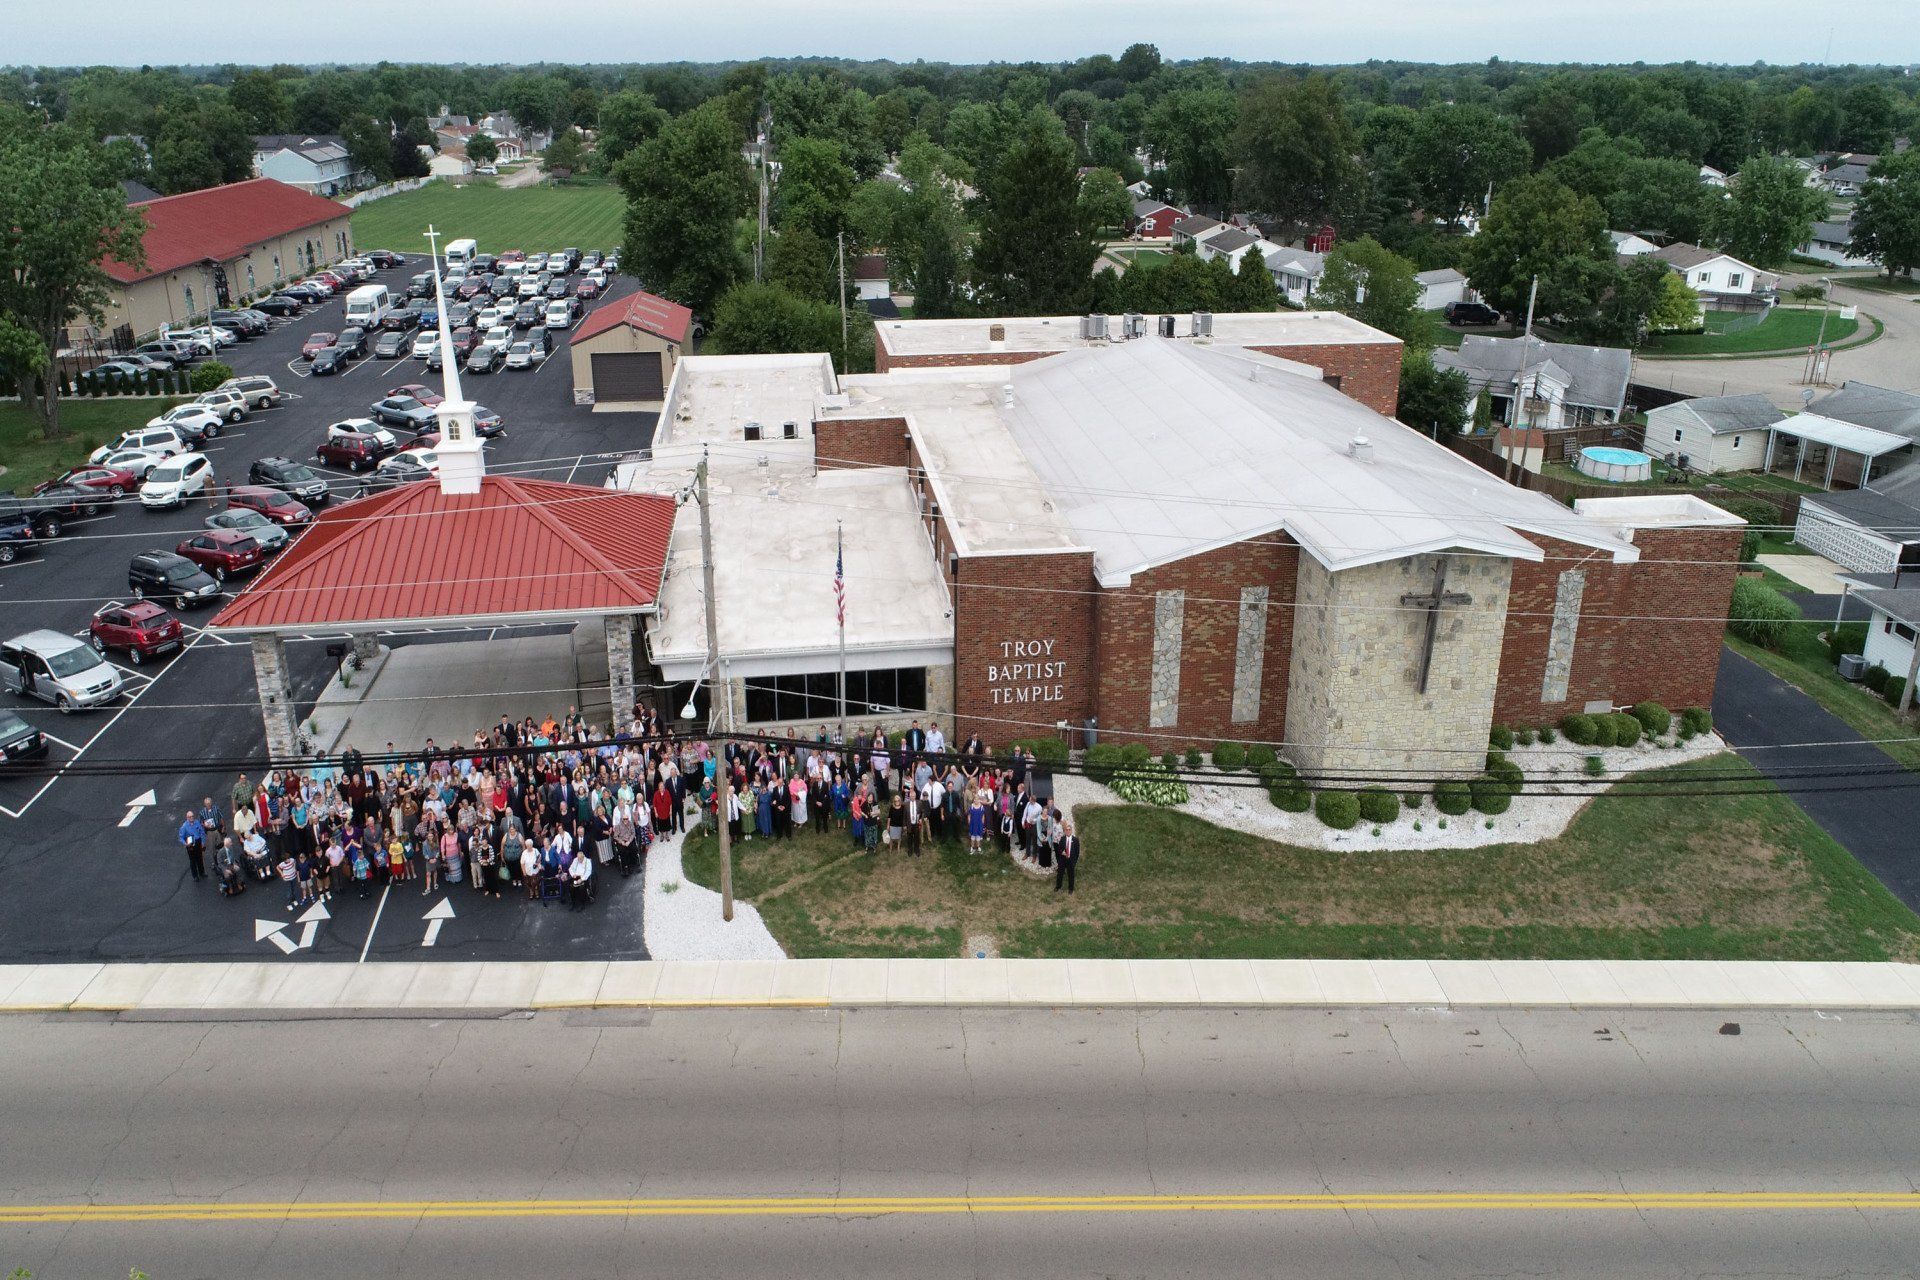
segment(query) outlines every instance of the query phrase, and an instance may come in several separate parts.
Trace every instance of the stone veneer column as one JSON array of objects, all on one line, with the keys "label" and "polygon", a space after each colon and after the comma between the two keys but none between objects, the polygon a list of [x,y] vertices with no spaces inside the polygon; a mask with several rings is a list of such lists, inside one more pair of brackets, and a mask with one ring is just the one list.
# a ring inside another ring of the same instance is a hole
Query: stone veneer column
[{"label": "stone veneer column", "polygon": [[1585,569],[1570,569],[1561,573],[1557,581],[1554,607],[1545,658],[1541,702],[1550,704],[1563,702],[1567,698],[1573,661],[1577,645],[1579,617],[1587,578]]},{"label": "stone veneer column", "polygon": [[286,647],[282,638],[275,634],[255,634],[251,639],[252,656],[269,757],[275,764],[300,758],[298,730],[287,667]]},{"label": "stone veneer column", "polygon": [[955,718],[955,668],[952,664],[930,665],[925,668],[927,711],[932,717],[942,722],[944,730],[950,741],[959,734]]},{"label": "stone veneer column", "polygon": [[1236,723],[1254,722],[1259,720],[1270,593],[1269,587],[1243,587],[1241,591],[1230,718]]},{"label": "stone veneer column", "polygon": [[353,633],[351,637],[353,654],[363,666],[374,660],[378,652],[378,637],[371,633]]},{"label": "stone veneer column", "polygon": [[1149,727],[1160,728],[1176,725],[1179,717],[1181,658],[1184,624],[1184,591],[1175,589],[1158,591],[1155,598],[1154,632],[1149,693]]},{"label": "stone veneer column", "polygon": [[633,705],[635,700],[635,619],[631,614],[607,616],[604,620],[610,696],[614,734],[618,735],[630,731],[634,725]]},{"label": "stone veneer column", "polygon": [[1418,556],[1331,573],[1309,555],[1300,556],[1286,735],[1297,764],[1305,771],[1344,771],[1350,776],[1389,779],[1404,771],[1410,781],[1471,775],[1481,770],[1492,718],[1511,576],[1510,561],[1486,555],[1448,557],[1446,590],[1471,594],[1471,604],[1445,606],[1440,613],[1426,695],[1417,689],[1426,622],[1426,611],[1401,605],[1402,594],[1424,594],[1432,588],[1435,556]]}]

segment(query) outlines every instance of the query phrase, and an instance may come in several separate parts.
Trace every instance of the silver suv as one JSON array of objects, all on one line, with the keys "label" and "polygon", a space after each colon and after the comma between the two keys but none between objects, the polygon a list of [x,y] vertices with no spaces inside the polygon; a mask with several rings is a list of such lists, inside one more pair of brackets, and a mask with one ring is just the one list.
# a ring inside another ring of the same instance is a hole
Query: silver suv
[{"label": "silver suv", "polygon": [[0,687],[43,700],[68,713],[108,702],[120,693],[123,682],[119,669],[107,662],[84,641],[55,630],[43,629],[29,632],[0,643]]},{"label": "silver suv", "polygon": [[227,380],[216,389],[222,391],[236,391],[243,395],[250,406],[257,409],[264,409],[280,402],[284,395],[271,378],[264,376],[242,376]]}]

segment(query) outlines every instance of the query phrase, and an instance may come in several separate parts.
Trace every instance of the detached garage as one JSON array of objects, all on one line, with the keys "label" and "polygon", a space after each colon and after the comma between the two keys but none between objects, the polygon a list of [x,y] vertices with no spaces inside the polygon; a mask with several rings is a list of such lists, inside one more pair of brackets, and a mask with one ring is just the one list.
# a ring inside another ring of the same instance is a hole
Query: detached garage
[{"label": "detached garage", "polygon": [[644,291],[603,305],[581,322],[572,335],[570,344],[575,402],[594,405],[596,409],[657,410],[663,406],[666,390],[690,333],[693,318],[689,309]]}]

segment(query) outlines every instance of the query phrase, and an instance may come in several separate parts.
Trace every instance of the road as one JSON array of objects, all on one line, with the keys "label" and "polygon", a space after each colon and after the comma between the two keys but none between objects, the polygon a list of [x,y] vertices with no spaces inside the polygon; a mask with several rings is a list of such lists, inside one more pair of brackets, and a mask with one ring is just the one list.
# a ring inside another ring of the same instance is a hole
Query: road
[{"label": "road", "polygon": [[[1907,297],[1835,285],[1831,293],[1835,305],[1854,305],[1883,322],[1884,332],[1879,340],[1833,354],[1827,380],[1832,387],[1852,378],[1892,389],[1920,392],[1920,303]],[[1801,408],[1805,362],[1804,352],[1787,356],[1746,359],[1657,360],[1635,359],[1633,378],[1638,383],[1705,396],[1758,392],[1768,396],[1778,407],[1796,411]],[[1780,286],[1783,294],[1795,284],[1818,280],[1816,276],[1784,276]]]},{"label": "road", "polygon": [[733,1010],[550,1012],[517,1020],[192,1023],[13,1019],[1,1025],[0,1121],[8,1134],[0,1261],[43,1277],[123,1275],[134,1265],[155,1277],[790,1276],[1606,1276],[1914,1276],[1920,1236],[1920,1027],[1911,1016],[1633,1012],[1378,1010]]}]

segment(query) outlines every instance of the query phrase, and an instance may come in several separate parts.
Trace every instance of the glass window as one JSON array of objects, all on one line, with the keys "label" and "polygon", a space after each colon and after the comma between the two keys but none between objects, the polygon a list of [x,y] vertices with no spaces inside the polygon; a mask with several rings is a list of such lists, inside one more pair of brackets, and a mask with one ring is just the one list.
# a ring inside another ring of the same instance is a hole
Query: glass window
[{"label": "glass window", "polygon": [[1729,277],[1729,288],[1739,289],[1742,285],[1743,275],[1739,273],[1732,273]]},{"label": "glass window", "polygon": [[[836,672],[761,677],[747,681],[746,708],[748,722],[795,721],[831,721],[840,715]],[[882,715],[926,709],[926,676],[924,668],[849,671],[846,676],[846,713],[850,716]]]},{"label": "glass window", "polygon": [[1732,447],[1737,450],[1740,446],[1741,442],[1741,437],[1738,435],[1734,435],[1732,443]]},{"label": "glass window", "polygon": [[1911,643],[1916,637],[1915,629],[1903,623],[1893,623],[1892,628],[1893,634],[1900,639]]}]

